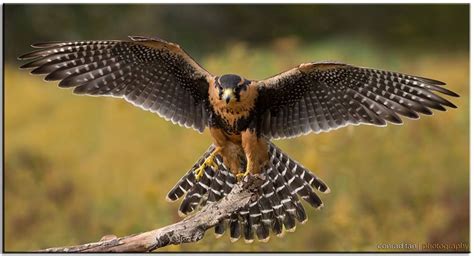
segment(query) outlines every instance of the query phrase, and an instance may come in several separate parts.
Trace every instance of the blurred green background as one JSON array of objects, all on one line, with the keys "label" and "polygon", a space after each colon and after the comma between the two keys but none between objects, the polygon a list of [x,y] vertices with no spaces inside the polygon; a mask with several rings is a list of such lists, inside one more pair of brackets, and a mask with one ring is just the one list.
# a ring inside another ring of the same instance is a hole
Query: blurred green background
[{"label": "blurred green background", "polygon": [[444,81],[462,97],[451,100],[460,108],[414,121],[408,119],[402,127],[392,125],[382,129],[370,126],[348,127],[333,132],[276,142],[287,153],[326,181],[333,192],[321,196],[326,206],[319,212],[306,205],[309,221],[283,238],[272,237],[268,243],[229,243],[228,234],[216,241],[211,230],[200,243],[166,247],[159,251],[375,251],[378,244],[408,243],[421,245],[425,243],[469,243],[469,43],[469,5],[391,5],[5,5],[5,177],[4,181],[5,209],[5,251],[23,251],[95,241],[107,234],[122,236],[163,226],[180,220],[177,214],[178,203],[169,203],[164,200],[166,193],[212,142],[208,132],[200,135],[189,129],[181,128],[127,103],[113,98],[79,97],[18,69],[21,63],[14,58],[30,49],[30,43],[53,40],[123,39],[128,35],[157,36],[179,44],[213,74],[236,73],[251,79],[263,79],[304,62],[319,60],[332,60],[425,76]]}]

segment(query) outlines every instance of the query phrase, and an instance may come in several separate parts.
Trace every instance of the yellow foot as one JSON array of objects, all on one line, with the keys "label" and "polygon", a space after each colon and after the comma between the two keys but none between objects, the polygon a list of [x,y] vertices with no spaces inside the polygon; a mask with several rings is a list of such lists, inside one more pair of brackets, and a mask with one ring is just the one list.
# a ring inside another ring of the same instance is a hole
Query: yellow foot
[{"label": "yellow foot", "polygon": [[238,173],[236,176],[237,180],[239,181],[246,177],[248,174],[249,176],[250,170],[247,168],[245,172],[243,173]]},{"label": "yellow foot", "polygon": [[198,181],[201,179],[204,174],[205,170],[206,167],[210,167],[213,169],[217,169],[217,165],[214,160],[218,152],[218,150],[217,149],[212,152],[198,168],[194,170],[195,179]]}]

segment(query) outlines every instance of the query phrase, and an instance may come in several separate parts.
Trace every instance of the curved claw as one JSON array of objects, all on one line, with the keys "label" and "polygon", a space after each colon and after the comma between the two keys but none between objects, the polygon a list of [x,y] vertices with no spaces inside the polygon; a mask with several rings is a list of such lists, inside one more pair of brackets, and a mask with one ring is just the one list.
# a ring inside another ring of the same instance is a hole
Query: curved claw
[{"label": "curved claw", "polygon": [[204,173],[205,167],[206,167],[203,163],[201,166],[194,171],[195,178],[197,181],[201,179]]},{"label": "curved claw", "polygon": [[248,175],[250,174],[250,169],[249,171],[248,167],[244,173],[240,173],[236,174],[236,177],[238,181],[242,180],[244,178]]},{"label": "curved claw", "polygon": [[205,160],[198,168],[194,170],[195,179],[198,181],[201,179],[204,174],[206,166],[207,167],[214,169],[212,170],[217,169],[218,166],[214,160],[216,155],[219,152],[216,150],[210,154]]}]

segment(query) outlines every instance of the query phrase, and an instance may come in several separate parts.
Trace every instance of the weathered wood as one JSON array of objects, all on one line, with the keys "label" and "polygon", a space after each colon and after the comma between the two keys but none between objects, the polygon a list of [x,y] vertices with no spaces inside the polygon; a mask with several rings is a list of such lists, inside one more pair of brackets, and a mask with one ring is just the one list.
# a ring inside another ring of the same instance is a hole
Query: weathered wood
[{"label": "weathered wood", "polygon": [[208,205],[204,207],[196,213],[187,217],[181,221],[161,228],[150,231],[118,238],[112,235],[105,236],[100,241],[81,245],[51,248],[40,250],[40,252],[149,252],[162,247],[172,244],[177,244],[197,242],[202,239],[206,230],[214,226],[223,218],[227,217],[233,212],[246,205],[253,196],[257,196],[259,189],[262,184],[262,178],[248,175],[244,180],[236,184],[230,193],[220,201]]}]

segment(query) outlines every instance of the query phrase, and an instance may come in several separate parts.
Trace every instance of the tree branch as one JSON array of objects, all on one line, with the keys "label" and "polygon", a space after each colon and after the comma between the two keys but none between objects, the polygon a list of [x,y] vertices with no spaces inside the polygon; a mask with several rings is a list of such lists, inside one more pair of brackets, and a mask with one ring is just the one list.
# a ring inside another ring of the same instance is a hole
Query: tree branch
[{"label": "tree branch", "polygon": [[202,239],[206,230],[216,225],[219,221],[247,204],[251,198],[259,193],[259,188],[262,184],[262,179],[257,176],[253,176],[249,175],[245,180],[238,183],[227,196],[217,202],[205,206],[201,210],[179,222],[157,229],[150,231],[118,238],[115,236],[109,236],[103,237],[100,241],[81,245],[73,246],[50,248],[39,251],[41,252],[148,252],[172,244],[190,243],[198,241]]}]

